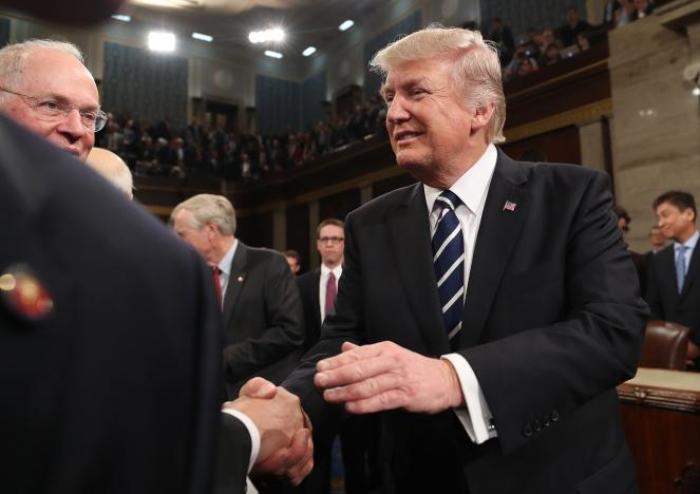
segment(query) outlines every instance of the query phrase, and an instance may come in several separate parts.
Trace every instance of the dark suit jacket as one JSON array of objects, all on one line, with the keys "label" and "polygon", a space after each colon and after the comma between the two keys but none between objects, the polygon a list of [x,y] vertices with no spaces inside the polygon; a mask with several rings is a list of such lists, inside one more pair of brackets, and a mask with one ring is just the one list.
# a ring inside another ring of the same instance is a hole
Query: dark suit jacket
[{"label": "dark suit jacket", "polygon": [[239,241],[231,266],[231,273],[224,300],[223,310],[225,339],[224,355],[226,387],[229,398],[238,397],[238,390],[250,377],[261,376],[278,385],[298,363],[304,336],[303,312],[295,279],[289,268],[285,258],[280,253],[267,249],[249,247]]},{"label": "dark suit jacket", "polygon": [[[500,152],[490,187],[475,248],[458,349],[474,370],[492,412],[499,438],[474,446],[451,410],[434,415],[411,414],[400,410],[383,413],[382,448],[390,485],[395,492],[486,493],[562,493],[636,492],[633,463],[622,430],[615,386],[634,375],[648,309],[639,297],[637,274],[615,224],[607,176],[578,166],[514,162]],[[307,353],[302,364],[283,385],[300,396],[313,421],[321,421],[328,406],[312,384],[315,360],[338,353],[343,340],[367,343],[389,340],[424,355],[437,356],[451,352],[443,327],[430,248],[429,220],[422,186],[418,184],[383,195],[349,214],[346,221],[345,261],[335,313],[325,319],[321,341]],[[517,204],[514,212],[503,208],[506,200]]]},{"label": "dark suit jacket", "polygon": [[[10,493],[202,493],[211,492],[219,421],[221,321],[213,296],[211,277],[198,255],[179,241],[158,221],[83,164],[0,116],[0,273],[29,272],[50,295],[54,308],[39,320],[30,319],[8,291],[0,296],[0,387],[3,397],[0,409],[0,491]],[[233,492],[242,492],[250,447],[239,432],[229,438],[246,451],[231,451],[222,461],[239,472]]]},{"label": "dark suit jacket", "polygon": [[678,294],[675,267],[674,247],[672,243],[654,255],[649,266],[649,273],[647,299],[651,310],[651,318],[665,320],[682,324],[690,328],[690,339],[696,344],[700,346],[700,245],[694,249],[684,282],[682,292]]},{"label": "dark suit jacket", "polygon": [[321,273],[320,269],[315,270],[304,274],[297,278],[297,282],[303,307],[306,331],[306,337],[304,343],[304,352],[317,342],[320,336],[321,318],[319,292],[319,288]]}]

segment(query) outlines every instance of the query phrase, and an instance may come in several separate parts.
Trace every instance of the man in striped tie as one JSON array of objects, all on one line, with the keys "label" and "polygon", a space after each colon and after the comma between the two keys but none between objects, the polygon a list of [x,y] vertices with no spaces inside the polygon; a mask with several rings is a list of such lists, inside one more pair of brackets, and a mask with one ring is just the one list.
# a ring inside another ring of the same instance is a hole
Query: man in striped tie
[{"label": "man in striped tie", "polygon": [[430,27],[402,38],[378,52],[370,65],[385,77],[382,92],[387,105],[386,126],[397,163],[420,182],[379,197],[347,215],[345,231],[345,262],[334,313],[325,320],[320,341],[283,385],[299,396],[313,423],[325,419],[333,406],[342,405],[352,414],[382,413],[382,449],[387,470],[385,492],[502,493],[636,492],[634,467],[623,436],[615,386],[634,375],[648,309],[639,296],[637,275],[611,213],[612,199],[607,176],[579,166],[515,162],[494,146],[504,140],[505,103],[497,51],[475,31]]}]

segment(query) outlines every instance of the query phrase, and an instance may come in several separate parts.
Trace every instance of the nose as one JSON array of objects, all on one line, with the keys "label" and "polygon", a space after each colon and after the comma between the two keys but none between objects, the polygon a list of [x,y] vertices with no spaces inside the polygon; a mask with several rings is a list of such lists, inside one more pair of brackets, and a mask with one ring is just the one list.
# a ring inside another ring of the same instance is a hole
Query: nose
[{"label": "nose", "polygon": [[72,109],[63,119],[57,130],[61,132],[69,134],[75,138],[79,138],[89,131],[83,124],[79,111],[76,109]]},{"label": "nose", "polygon": [[400,123],[409,119],[411,114],[407,111],[403,98],[398,95],[396,95],[389,104],[387,111],[387,115],[386,119],[387,125]]}]

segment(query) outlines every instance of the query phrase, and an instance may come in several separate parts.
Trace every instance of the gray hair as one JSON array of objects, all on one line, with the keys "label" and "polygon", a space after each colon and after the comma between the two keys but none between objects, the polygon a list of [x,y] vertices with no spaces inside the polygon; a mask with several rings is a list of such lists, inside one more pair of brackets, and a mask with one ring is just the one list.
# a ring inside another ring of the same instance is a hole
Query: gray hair
[{"label": "gray hair", "polygon": [[198,194],[184,201],[176,206],[173,210],[170,217],[170,223],[173,224],[175,216],[183,209],[189,211],[193,217],[193,227],[200,230],[210,223],[216,224],[223,235],[235,235],[236,227],[235,209],[229,200],[225,197],[220,195],[206,194]]},{"label": "gray hair", "polygon": [[435,23],[426,28],[406,36],[390,44],[375,54],[370,63],[370,69],[385,78],[388,72],[400,64],[421,59],[449,58],[454,60],[452,75],[455,82],[465,95],[470,107],[481,108],[492,103],[495,109],[487,133],[488,142],[499,143],[504,141],[503,131],[506,115],[506,103],[503,89],[501,68],[496,47],[490,42],[484,40],[480,32],[457,28],[446,28]]},{"label": "gray hair", "polygon": [[[31,53],[41,50],[48,50],[66,53],[77,59],[80,63],[84,65],[84,59],[82,54],[78,47],[72,43],[47,39],[31,39],[23,42],[11,44],[6,46],[0,50],[0,86],[12,89],[22,84],[23,69],[27,59]],[[4,105],[7,94],[0,92],[0,105]]]}]

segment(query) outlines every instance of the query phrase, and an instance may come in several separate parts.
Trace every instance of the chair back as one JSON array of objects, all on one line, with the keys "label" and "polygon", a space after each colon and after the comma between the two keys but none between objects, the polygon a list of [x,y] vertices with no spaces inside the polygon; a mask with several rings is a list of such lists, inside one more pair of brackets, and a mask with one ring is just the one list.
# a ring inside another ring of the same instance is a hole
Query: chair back
[{"label": "chair back", "polygon": [[684,370],[686,367],[688,338],[689,328],[680,324],[659,320],[651,320],[647,323],[645,336],[639,366],[644,367],[680,370]]}]

